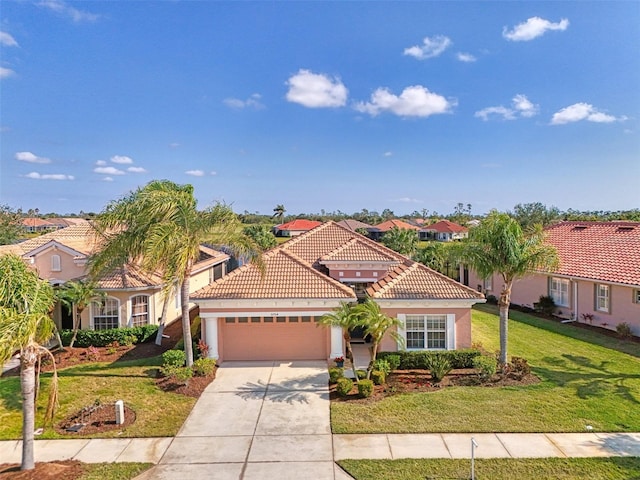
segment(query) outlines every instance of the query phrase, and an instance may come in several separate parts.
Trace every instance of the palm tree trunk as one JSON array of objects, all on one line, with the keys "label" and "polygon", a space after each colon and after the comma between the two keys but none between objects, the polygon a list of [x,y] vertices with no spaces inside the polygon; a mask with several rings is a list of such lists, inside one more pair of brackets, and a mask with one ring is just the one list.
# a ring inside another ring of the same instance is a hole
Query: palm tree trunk
[{"label": "palm tree trunk", "polygon": [[372,346],[370,348],[370,361],[369,365],[367,369],[367,379],[369,380],[374,367],[374,363],[376,359],[379,346],[379,342],[373,342]]},{"label": "palm tree trunk", "polygon": [[81,314],[83,310],[81,309],[77,308],[75,309],[76,313],[76,319],[75,319],[73,335],[70,342],[69,347],[69,348],[73,348],[73,346],[76,340],[78,330],[79,330],[81,322]]},{"label": "palm tree trunk", "polygon": [[343,329],[343,339],[345,340],[346,358],[350,361],[352,370],[355,377],[356,384],[359,383],[359,380],[356,369],[356,364],[355,366],[353,351],[351,343],[351,337],[348,329]]},{"label": "palm tree trunk", "polygon": [[34,460],[34,440],[35,418],[35,366],[37,355],[30,344],[21,353],[21,386],[22,400],[23,420],[22,427],[23,437],[21,470],[29,470],[34,469],[35,465]]},{"label": "palm tree trunk", "polygon": [[190,271],[185,276],[181,286],[181,295],[182,317],[183,336],[185,353],[186,355],[186,365],[190,367],[193,365],[193,350],[191,330],[189,311],[189,298],[190,276]]},{"label": "palm tree trunk", "polygon": [[161,346],[162,338],[163,333],[166,321],[166,314],[168,306],[169,300],[169,295],[166,295],[163,301],[162,313],[158,330],[155,342],[156,345]]},{"label": "palm tree trunk", "polygon": [[509,283],[504,285],[500,296],[499,303],[500,333],[500,363],[507,364],[508,329],[508,318],[510,302],[511,284]]}]

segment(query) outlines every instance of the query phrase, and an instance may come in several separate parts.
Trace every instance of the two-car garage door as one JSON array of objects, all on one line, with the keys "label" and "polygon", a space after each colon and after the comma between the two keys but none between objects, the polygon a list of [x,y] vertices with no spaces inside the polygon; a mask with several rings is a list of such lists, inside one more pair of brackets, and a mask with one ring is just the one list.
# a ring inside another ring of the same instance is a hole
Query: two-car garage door
[{"label": "two-car garage door", "polygon": [[273,316],[265,317],[256,316],[252,317],[230,317],[219,319],[221,342],[221,355],[224,361],[243,360],[309,360],[326,359],[329,353],[328,349],[329,331],[328,327],[316,324],[317,317],[307,316]]}]

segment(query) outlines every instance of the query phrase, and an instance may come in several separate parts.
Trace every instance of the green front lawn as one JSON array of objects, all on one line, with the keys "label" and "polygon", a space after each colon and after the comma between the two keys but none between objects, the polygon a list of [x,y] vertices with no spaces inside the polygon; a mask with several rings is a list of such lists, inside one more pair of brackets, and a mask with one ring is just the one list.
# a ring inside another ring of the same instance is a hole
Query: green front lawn
[{"label": "green front lawn", "polygon": [[[56,415],[56,422],[61,420],[98,400],[102,403],[112,403],[120,399],[136,412],[136,422],[122,432],[118,429],[95,435],[97,437],[151,437],[174,436],[193,407],[196,399],[177,394],[164,392],[156,387],[154,380],[155,369],[161,364],[161,356],[140,360],[125,362],[84,364],[59,371],[59,400],[60,406]],[[0,440],[15,439],[21,438],[21,421],[22,415],[19,377],[1,377],[0,382]],[[38,404],[38,414],[36,418],[36,427],[41,426],[46,403],[50,374],[43,374],[41,378],[43,387]],[[61,436],[50,428],[46,428],[44,434],[40,438],[76,438],[83,437],[82,433]]]},{"label": "green front lawn", "polygon": [[[568,480],[621,480],[640,479],[640,459],[636,457],[616,458],[556,458],[534,459],[477,459],[475,465],[475,474],[477,480],[534,480],[545,479]],[[401,460],[344,460],[337,463],[357,480],[408,480],[443,479],[470,479],[470,460],[422,459],[403,459]]]},{"label": "green front lawn", "polygon": [[[395,395],[375,403],[363,404],[336,402],[331,405],[332,426],[334,433],[409,433],[432,432],[582,432],[588,424],[598,431],[640,431],[640,344],[622,341],[585,330],[513,311],[509,327],[509,354],[527,358],[533,371],[542,380],[538,384],[519,387],[449,387],[438,392]],[[482,343],[489,351],[497,350],[499,343],[497,310],[490,306],[483,306],[473,310],[473,341]]]}]

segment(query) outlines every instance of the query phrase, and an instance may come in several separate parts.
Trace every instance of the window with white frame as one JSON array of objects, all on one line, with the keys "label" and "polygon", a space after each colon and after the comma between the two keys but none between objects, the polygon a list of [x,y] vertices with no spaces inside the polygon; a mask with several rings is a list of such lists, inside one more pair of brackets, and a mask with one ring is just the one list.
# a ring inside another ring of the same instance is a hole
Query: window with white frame
[{"label": "window with white frame", "polygon": [[92,303],[92,318],[94,330],[102,330],[115,328],[119,328],[119,303],[118,299],[109,297],[97,302]]},{"label": "window with white frame", "polygon": [[51,255],[51,271],[61,271],[61,259],[60,255]]},{"label": "window with white frame", "polygon": [[640,304],[640,289],[635,289],[637,290],[633,290],[633,302],[637,304]]},{"label": "window with white frame", "polygon": [[483,280],[483,287],[485,291],[491,291],[492,289],[492,277],[490,276],[484,279]]},{"label": "window with white frame", "polygon": [[149,324],[149,295],[138,295],[131,298],[131,322],[132,326],[141,326]]},{"label": "window with white frame", "polygon": [[407,315],[405,323],[406,343],[406,348],[410,350],[413,349],[446,349],[447,345],[447,315]]},{"label": "window with white frame", "polygon": [[595,310],[602,312],[610,312],[610,286],[602,284],[597,284],[595,288],[596,288],[595,299]]},{"label": "window with white frame", "polygon": [[569,279],[556,278],[552,277],[549,282],[549,295],[554,301],[555,305],[565,307],[569,306]]}]

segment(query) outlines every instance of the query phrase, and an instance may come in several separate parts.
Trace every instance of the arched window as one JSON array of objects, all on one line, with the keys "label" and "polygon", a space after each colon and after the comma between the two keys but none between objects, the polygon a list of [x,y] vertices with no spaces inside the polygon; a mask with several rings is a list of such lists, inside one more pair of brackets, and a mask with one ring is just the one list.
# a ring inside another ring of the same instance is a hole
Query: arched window
[{"label": "arched window", "polygon": [[51,271],[61,271],[61,260],[60,255],[52,255],[51,258]]},{"label": "arched window", "polygon": [[141,326],[149,324],[149,295],[138,295],[131,298],[131,322],[132,326]]},{"label": "arched window", "polygon": [[94,330],[101,330],[118,328],[120,324],[119,319],[119,300],[115,298],[109,297],[100,301],[92,303],[92,321]]}]

